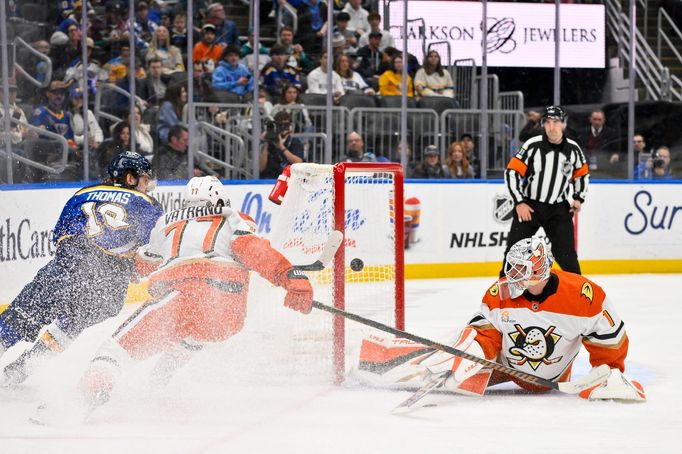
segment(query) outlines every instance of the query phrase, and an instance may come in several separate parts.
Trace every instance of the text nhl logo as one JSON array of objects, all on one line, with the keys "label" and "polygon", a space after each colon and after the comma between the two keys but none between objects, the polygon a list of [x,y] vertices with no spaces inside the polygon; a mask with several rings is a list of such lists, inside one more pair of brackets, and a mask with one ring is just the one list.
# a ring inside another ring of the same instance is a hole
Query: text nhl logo
[{"label": "text nhl logo", "polygon": [[514,210],[514,203],[510,196],[504,195],[495,195],[493,202],[493,215],[496,221],[500,223],[506,223],[511,222]]}]

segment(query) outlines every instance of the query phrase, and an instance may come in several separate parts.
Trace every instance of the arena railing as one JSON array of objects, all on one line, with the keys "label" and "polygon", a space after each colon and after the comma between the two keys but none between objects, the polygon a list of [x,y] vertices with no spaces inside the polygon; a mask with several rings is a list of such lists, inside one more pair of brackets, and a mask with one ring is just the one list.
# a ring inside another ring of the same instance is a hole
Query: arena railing
[{"label": "arena railing", "polygon": [[[43,54],[35,49],[21,37],[15,37],[13,41],[13,54],[14,68],[17,71],[32,84],[40,88],[45,88],[50,84],[52,77],[52,62],[48,55]],[[28,72],[31,70],[21,66],[20,62],[17,58],[17,52],[19,49],[23,49],[46,64],[44,80],[40,81],[33,76],[36,76]]]},{"label": "arena railing", "polygon": [[[57,175],[62,174],[67,167],[70,149],[66,139],[62,135],[51,132],[39,127],[18,120],[14,118],[10,118],[11,125],[21,126],[34,133],[36,137],[26,139],[20,144],[13,144],[13,149],[12,156],[15,160],[20,162],[31,168],[46,172],[52,175]],[[55,151],[55,160],[45,160],[44,146]],[[0,157],[5,158],[9,155],[4,147],[0,147]]]}]

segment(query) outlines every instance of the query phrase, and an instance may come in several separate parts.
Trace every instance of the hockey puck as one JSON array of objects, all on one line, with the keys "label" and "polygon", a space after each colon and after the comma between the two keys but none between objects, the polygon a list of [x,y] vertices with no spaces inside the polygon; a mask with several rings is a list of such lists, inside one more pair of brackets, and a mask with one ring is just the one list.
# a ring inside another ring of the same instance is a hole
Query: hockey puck
[{"label": "hockey puck", "polygon": [[362,260],[358,258],[351,259],[350,266],[352,270],[357,272],[362,270],[364,266],[364,264]]}]

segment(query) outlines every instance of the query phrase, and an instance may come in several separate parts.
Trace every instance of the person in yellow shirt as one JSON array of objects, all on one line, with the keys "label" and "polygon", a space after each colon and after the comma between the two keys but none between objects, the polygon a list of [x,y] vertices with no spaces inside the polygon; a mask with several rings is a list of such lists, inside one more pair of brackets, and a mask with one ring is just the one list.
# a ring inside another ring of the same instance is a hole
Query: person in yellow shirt
[{"label": "person in yellow shirt", "polygon": [[[379,96],[399,96],[402,94],[403,86],[402,78],[403,60],[401,55],[396,55],[391,61],[391,68],[382,74],[379,79]],[[407,97],[413,97],[413,82],[411,77],[408,73],[407,78]]]}]

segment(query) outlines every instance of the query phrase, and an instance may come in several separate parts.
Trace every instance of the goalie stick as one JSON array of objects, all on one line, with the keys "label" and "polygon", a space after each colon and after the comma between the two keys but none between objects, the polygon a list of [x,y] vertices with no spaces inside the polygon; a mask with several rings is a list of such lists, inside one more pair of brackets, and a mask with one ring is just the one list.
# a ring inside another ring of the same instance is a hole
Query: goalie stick
[{"label": "goalie stick", "polygon": [[326,244],[325,244],[321,253],[316,261],[307,265],[295,265],[294,268],[304,271],[320,271],[324,269],[334,256],[343,239],[343,234],[337,230],[333,230],[330,234]]},{"label": "goalie stick", "polygon": [[427,383],[416,391],[405,400],[395,407],[393,408],[392,413],[401,413],[411,408],[415,404],[432,391],[442,386],[448,378],[452,375],[452,371],[447,371],[438,378]]},{"label": "goalie stick", "polygon": [[511,368],[499,363],[475,356],[447,345],[403,331],[370,319],[333,307],[329,306],[317,301],[313,301],[313,307],[319,310],[325,311],[406,339],[411,340],[436,349],[468,360],[485,366],[491,369],[532,384],[552,389],[569,394],[577,394],[586,389],[604,383],[610,375],[610,369],[608,365],[602,365],[592,369],[588,374],[578,380],[565,382],[556,382],[531,374]]}]

